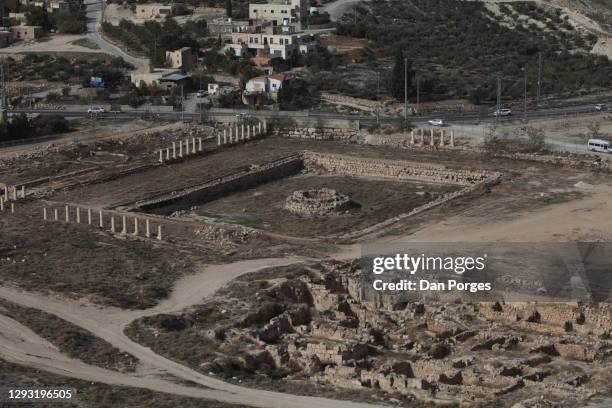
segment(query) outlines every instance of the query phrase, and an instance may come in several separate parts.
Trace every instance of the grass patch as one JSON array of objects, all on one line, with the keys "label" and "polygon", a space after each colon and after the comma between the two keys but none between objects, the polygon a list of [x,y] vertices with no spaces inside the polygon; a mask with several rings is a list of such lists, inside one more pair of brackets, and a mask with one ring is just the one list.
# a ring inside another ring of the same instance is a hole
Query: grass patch
[{"label": "grass patch", "polygon": [[127,353],[121,351],[105,341],[96,337],[86,330],[72,324],[54,315],[33,308],[23,307],[4,300],[0,300],[0,313],[5,315],[19,322],[28,327],[39,335],[58,347],[61,352],[73,358],[78,359],[88,364],[123,372],[133,372],[138,364],[138,359]]}]

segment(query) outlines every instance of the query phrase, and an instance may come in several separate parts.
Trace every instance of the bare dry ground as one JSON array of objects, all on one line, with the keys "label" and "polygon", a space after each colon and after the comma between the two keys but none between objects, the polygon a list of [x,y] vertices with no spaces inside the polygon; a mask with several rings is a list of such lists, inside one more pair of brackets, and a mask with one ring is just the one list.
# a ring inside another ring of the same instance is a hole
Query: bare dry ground
[{"label": "bare dry ground", "polygon": [[[217,220],[197,219],[132,213],[128,216],[149,217],[164,227],[164,241],[111,234],[107,228],[100,229],[82,222],[42,221],[42,205],[62,211],[64,202],[104,209],[196,185],[213,178],[305,150],[371,158],[381,158],[442,165],[452,169],[472,169],[503,173],[501,183],[483,192],[459,198],[419,214],[384,231],[383,235],[370,238],[377,243],[401,241],[546,241],[607,240],[612,239],[612,220],[609,216],[612,182],[609,175],[579,165],[572,167],[527,160],[488,157],[478,151],[411,149],[271,137],[214,151],[214,141],[203,130],[205,153],[176,163],[158,165],[156,150],[187,136],[181,131],[165,129],[135,136],[127,133],[112,140],[85,140],[75,144],[3,161],[0,176],[11,184],[24,183],[52,173],[61,177],[31,186],[35,196],[17,203],[15,215],[7,211],[0,213],[0,276],[4,297],[53,314],[107,341],[110,345],[187,380],[223,388],[219,383],[195,371],[207,372],[202,363],[215,353],[230,354],[234,350],[210,341],[211,318],[220,324],[226,321],[230,307],[248,314],[249,306],[218,298],[212,308],[206,301],[193,312],[186,309],[203,303],[203,298],[247,270],[258,270],[273,257],[282,265],[298,262],[296,255],[318,259],[326,257],[359,257],[359,247],[317,240],[316,235],[353,228],[406,211],[421,203],[427,192],[440,193],[445,188],[423,184],[304,174],[266,183],[245,191],[235,192],[193,210]],[[333,187],[363,205],[357,212],[311,221],[288,215],[280,210],[286,197],[296,189]],[[260,276],[246,276],[237,290],[249,299],[276,283],[277,271],[267,271]],[[317,393],[341,397],[345,391],[311,388],[300,382],[287,385],[259,378],[253,386],[278,387],[290,392]],[[192,370],[125,339],[123,327],[140,316],[144,331],[131,335],[163,354],[187,364]],[[177,313],[200,321],[193,331],[173,330]],[[20,356],[20,362],[50,368],[31,356]],[[79,374],[91,379],[107,375],[89,368]],[[49,364],[59,371],[58,354],[50,354]],[[95,169],[81,176],[70,176],[68,172],[90,168]],[[141,379],[122,377],[122,384],[140,384]],[[222,228],[228,220],[238,231],[229,233]],[[241,393],[240,401],[258,394]],[[294,404],[307,404],[307,400],[291,399]],[[248,261],[239,264],[223,265],[240,259]],[[309,271],[310,265],[299,267],[300,273]],[[205,395],[193,390],[184,395]],[[281,272],[292,278],[292,269]],[[184,352],[176,355],[178,342]],[[29,325],[39,324],[32,320],[22,320]],[[45,201],[37,199],[36,193],[44,195]]]},{"label": "bare dry ground", "polygon": [[74,388],[77,392],[77,399],[72,402],[38,402],[34,404],[19,402],[12,403],[4,402],[2,406],[6,408],[33,407],[68,408],[86,406],[92,407],[147,408],[153,406],[161,408],[173,408],[178,406],[188,408],[202,407],[204,403],[207,408],[245,408],[245,405],[239,405],[223,403],[211,400],[204,402],[200,399],[178,396],[161,392],[156,392],[144,389],[108,385],[94,382],[73,379],[59,375],[13,363],[0,359],[0,384],[9,384],[14,388],[32,387],[39,388]]}]

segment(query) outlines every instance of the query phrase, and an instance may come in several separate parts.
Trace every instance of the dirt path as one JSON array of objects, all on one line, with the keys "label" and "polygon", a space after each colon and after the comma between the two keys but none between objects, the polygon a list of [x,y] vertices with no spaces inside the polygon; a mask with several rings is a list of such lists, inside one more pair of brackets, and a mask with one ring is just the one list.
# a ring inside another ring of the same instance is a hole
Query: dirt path
[{"label": "dirt path", "polygon": [[171,296],[154,308],[142,311],[128,311],[115,308],[102,308],[47,296],[29,293],[9,287],[0,287],[0,297],[23,306],[36,308],[55,315],[87,330],[121,350],[135,356],[146,366],[207,387],[212,390],[185,387],[150,377],[134,377],[89,366],[77,360],[69,359],[28,329],[10,319],[0,316],[0,356],[12,362],[28,365],[56,373],[82,379],[110,384],[147,388],[182,395],[193,396],[266,408],[284,408],[288,407],[305,408],[317,407],[328,408],[354,408],[371,406],[366,404],[284,394],[236,386],[214,378],[203,375],[187,367],[156,354],[152,350],[132,341],[123,332],[125,327],[135,319],[145,316],[182,310],[199,303],[229,281],[242,274],[276,266],[288,265],[301,261],[296,258],[277,258],[236,262],[231,264],[210,266],[197,273],[178,282]]}]

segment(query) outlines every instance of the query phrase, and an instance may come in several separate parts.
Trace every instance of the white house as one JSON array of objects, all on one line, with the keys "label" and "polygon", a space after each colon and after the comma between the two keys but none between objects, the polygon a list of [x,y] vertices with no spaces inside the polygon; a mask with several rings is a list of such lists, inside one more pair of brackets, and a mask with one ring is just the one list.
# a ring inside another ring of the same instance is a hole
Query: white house
[{"label": "white house", "polygon": [[282,87],[283,83],[286,79],[285,75],[281,74],[276,74],[269,77],[268,76],[269,86],[269,92],[271,93],[275,93],[279,91]]},{"label": "white house", "polygon": [[268,92],[268,78],[264,76],[260,76],[251,79],[246,83],[245,90],[248,93],[263,93]]},{"label": "white house", "polygon": [[282,87],[283,83],[286,79],[285,75],[281,74],[278,74],[270,76],[261,76],[250,79],[246,84],[245,89],[245,93],[249,94],[260,93],[269,93],[274,94],[278,92]]}]

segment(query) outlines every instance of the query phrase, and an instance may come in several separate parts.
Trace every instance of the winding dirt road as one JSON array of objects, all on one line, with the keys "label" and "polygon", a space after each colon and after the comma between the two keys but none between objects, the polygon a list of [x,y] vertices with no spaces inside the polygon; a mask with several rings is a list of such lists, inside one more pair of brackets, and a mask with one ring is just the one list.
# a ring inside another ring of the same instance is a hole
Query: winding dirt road
[{"label": "winding dirt road", "polygon": [[0,315],[0,357],[8,361],[75,378],[115,385],[143,388],[180,395],[203,398],[264,408],[358,408],[372,407],[366,404],[320,398],[299,396],[237,386],[199,373],[185,366],[156,354],[152,350],[133,341],[124,334],[124,328],[135,319],[161,313],[169,313],[182,310],[200,303],[223,285],[240,275],[270,267],[282,266],[302,262],[297,258],[273,258],[238,262],[229,264],[208,266],[200,272],[180,280],[176,285],[170,297],[153,308],[142,311],[128,311],[115,308],[101,308],[72,301],[31,293],[8,287],[0,287],[0,297],[20,305],[39,309],[57,316],[87,330],[121,350],[138,358],[148,371],[163,372],[185,380],[194,382],[210,389],[187,387],[149,376],[132,376],[91,366],[63,355],[53,346],[26,327],[11,319]]}]

